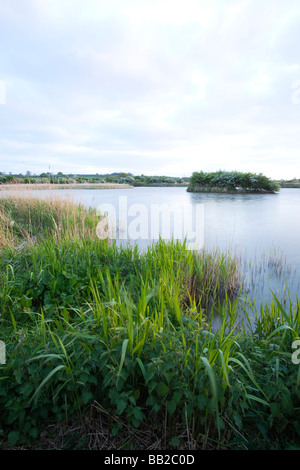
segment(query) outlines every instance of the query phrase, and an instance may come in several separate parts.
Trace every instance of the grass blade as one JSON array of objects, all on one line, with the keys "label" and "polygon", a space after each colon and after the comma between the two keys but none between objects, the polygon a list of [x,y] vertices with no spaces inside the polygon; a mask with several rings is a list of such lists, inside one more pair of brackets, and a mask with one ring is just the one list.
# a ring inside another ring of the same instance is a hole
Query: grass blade
[{"label": "grass blade", "polygon": [[31,403],[34,398],[45,384],[50,380],[52,376],[58,372],[59,370],[64,369],[65,369],[65,365],[60,365],[58,366],[50,372],[47,376],[41,383],[36,390],[34,394],[29,403]]}]

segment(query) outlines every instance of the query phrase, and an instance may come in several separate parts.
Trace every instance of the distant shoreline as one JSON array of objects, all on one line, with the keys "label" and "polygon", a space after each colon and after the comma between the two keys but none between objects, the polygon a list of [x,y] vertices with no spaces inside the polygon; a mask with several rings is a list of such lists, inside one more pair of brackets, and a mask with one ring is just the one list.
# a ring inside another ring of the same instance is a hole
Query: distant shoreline
[{"label": "distant shoreline", "polygon": [[281,188],[294,188],[299,189],[300,187],[300,183],[281,183]]},{"label": "distant shoreline", "polygon": [[49,190],[62,189],[98,189],[102,190],[109,189],[131,189],[134,187],[128,184],[114,183],[85,183],[55,184],[47,183],[25,184],[22,183],[18,184],[4,184],[0,185],[0,191],[8,190],[41,190],[45,189]]},{"label": "distant shoreline", "polygon": [[138,187],[153,187],[186,187],[189,185],[186,183],[159,183],[139,184],[131,185],[124,183],[76,183],[62,184],[40,183],[29,183],[27,184],[22,183],[18,184],[0,184],[0,191],[9,190],[44,190],[67,189],[98,189],[102,190],[109,189],[132,189]]},{"label": "distant shoreline", "polygon": [[[270,193],[275,193],[272,191],[246,190],[237,189],[239,190],[229,190],[226,188],[207,187],[189,188],[187,183],[160,183],[136,184],[132,185],[125,183],[57,183],[59,184],[51,183],[14,183],[10,184],[0,184],[0,191],[35,190],[44,190],[67,189],[71,190],[76,189],[97,189],[101,190],[110,189],[132,189],[140,187],[153,187],[186,187],[188,192],[205,193],[241,194],[259,193],[263,194]],[[300,184],[287,183],[281,184],[281,188],[300,188]]]}]

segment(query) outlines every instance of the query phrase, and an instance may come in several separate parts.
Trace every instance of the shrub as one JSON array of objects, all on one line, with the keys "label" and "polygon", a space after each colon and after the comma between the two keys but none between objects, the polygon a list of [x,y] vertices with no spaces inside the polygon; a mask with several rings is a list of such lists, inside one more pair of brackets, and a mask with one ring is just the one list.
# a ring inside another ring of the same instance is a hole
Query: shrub
[{"label": "shrub", "polygon": [[225,188],[229,191],[235,191],[240,188],[247,192],[275,192],[279,191],[280,187],[278,183],[263,175],[262,174],[242,173],[234,171],[230,172],[222,171],[209,173],[199,172],[194,172],[190,180],[188,190],[191,191],[207,190],[211,188]]}]

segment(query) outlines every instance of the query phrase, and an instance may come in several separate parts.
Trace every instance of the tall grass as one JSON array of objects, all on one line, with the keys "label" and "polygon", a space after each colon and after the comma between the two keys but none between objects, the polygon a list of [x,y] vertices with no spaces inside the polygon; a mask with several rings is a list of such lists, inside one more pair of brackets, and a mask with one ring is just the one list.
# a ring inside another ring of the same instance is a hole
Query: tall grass
[{"label": "tall grass", "polygon": [[[77,415],[82,430],[91,412],[105,416],[112,438],[121,434],[126,444],[129,431],[137,443],[138,436],[147,436],[147,446],[159,448],[286,448],[299,445],[299,369],[291,361],[291,343],[299,334],[300,305],[286,307],[275,297],[272,305],[260,311],[249,301],[255,319],[250,331],[238,320],[242,313],[247,324],[247,313],[242,312],[237,298],[243,281],[237,262],[227,254],[188,251],[183,243],[158,241],[141,254],[137,247],[118,247],[96,237],[97,216],[93,211],[58,201],[38,201],[31,199],[8,198],[0,201],[1,214],[10,223],[14,219],[18,228],[3,229],[5,243],[0,257],[1,277],[1,339],[6,342],[7,364],[0,367],[0,404],[3,410],[0,420],[0,437],[11,444],[35,445],[43,428],[54,423],[69,423]],[[36,235],[34,243],[15,249],[21,241]],[[212,327],[217,316],[219,327]]]},{"label": "tall grass", "polygon": [[28,241],[34,237],[39,237],[49,234],[59,237],[61,231],[64,235],[73,236],[90,236],[94,230],[95,213],[92,209],[88,210],[80,205],[76,205],[69,201],[65,201],[55,198],[49,198],[45,200],[37,198],[29,194],[12,194],[8,196],[0,198],[0,248],[6,246],[16,246],[24,241]]}]

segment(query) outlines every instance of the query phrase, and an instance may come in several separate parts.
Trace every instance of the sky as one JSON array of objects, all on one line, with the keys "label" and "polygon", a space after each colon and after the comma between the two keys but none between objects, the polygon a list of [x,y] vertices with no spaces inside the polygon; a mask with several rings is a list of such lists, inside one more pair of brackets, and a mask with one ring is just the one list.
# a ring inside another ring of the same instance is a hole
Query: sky
[{"label": "sky", "polygon": [[51,172],[86,174],[122,172],[150,175],[189,176],[195,171],[236,170],[263,174],[275,179],[300,178],[300,4],[298,0],[134,0],[0,0],[0,171],[15,174]]}]

